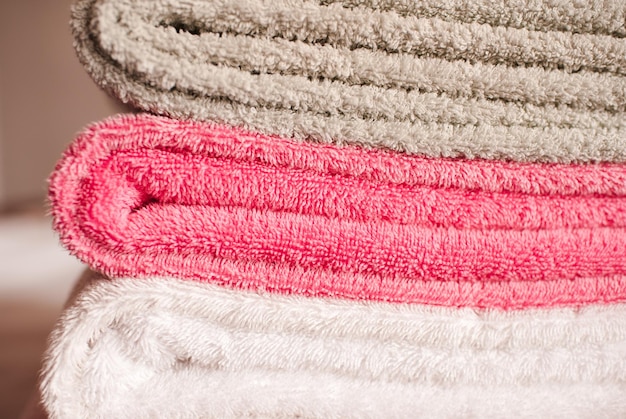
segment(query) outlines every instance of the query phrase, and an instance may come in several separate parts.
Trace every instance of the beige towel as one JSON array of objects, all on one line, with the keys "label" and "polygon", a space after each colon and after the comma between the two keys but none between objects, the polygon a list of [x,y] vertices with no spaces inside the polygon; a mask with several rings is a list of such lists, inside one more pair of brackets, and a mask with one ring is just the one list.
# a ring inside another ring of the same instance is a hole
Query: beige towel
[{"label": "beige towel", "polygon": [[622,39],[624,7],[619,1],[599,8],[594,2],[560,2],[556,8],[548,1],[537,1],[527,14],[523,2],[459,1],[437,8],[425,2],[358,1],[252,0],[244,2],[221,0],[80,0],[74,7],[72,24],[78,55],[92,77],[106,90],[141,109],[174,117],[226,122],[266,133],[327,142],[358,144],[438,157],[500,158],[522,161],[590,162],[626,160],[625,130],[626,90],[626,42]]}]

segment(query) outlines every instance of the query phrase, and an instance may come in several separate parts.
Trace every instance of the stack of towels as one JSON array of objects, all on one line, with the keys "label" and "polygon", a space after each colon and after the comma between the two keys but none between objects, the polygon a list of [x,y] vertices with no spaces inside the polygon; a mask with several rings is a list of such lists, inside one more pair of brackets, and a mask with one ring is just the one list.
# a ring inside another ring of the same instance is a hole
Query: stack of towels
[{"label": "stack of towels", "polygon": [[52,335],[40,381],[42,402],[51,418],[626,418],[626,4],[620,0],[452,0],[78,0],[71,13],[76,50],[85,69],[104,90],[137,108],[139,113],[115,116],[87,127],[65,152],[50,179],[51,212],[62,244],[89,266]]}]

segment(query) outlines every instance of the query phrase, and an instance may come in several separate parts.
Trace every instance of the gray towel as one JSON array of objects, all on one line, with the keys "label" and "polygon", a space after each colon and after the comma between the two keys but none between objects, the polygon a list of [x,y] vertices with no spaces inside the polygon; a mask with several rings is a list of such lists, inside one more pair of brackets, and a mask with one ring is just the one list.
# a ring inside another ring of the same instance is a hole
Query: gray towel
[{"label": "gray towel", "polygon": [[140,109],[177,118],[216,121],[298,139],[386,148],[434,157],[459,157],[551,162],[626,162],[626,43],[625,4],[620,1],[552,1],[458,0],[447,2],[394,0],[246,0],[79,0],[73,8],[72,26],[79,58],[96,82],[109,92]]}]

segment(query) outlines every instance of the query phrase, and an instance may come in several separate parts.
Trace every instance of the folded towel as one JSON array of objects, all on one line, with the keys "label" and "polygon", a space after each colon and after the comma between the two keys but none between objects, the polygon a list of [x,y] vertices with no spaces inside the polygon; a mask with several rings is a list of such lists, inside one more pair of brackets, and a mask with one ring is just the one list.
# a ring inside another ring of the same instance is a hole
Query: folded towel
[{"label": "folded towel", "polygon": [[593,0],[561,1],[557,2],[542,0],[450,0],[443,2],[424,0],[321,0],[322,4],[340,3],[347,7],[361,6],[386,11],[395,11],[403,15],[434,17],[449,21],[485,23],[495,26],[505,26],[515,28],[523,28],[540,31],[561,31],[579,33],[592,33],[622,37],[626,36],[626,7],[622,0]]},{"label": "folded towel", "polygon": [[509,307],[554,305],[623,300],[626,295],[626,245],[624,199],[626,192],[626,166],[614,164],[581,165],[509,163],[495,161],[430,159],[382,151],[299,142],[223,126],[140,114],[114,117],[87,128],[64,154],[50,180],[50,196],[55,227],[66,247],[93,268],[115,277],[163,275],[224,283],[238,287],[310,294],[438,304]]},{"label": "folded towel", "polygon": [[43,403],[52,418],[227,418],[234,417],[381,418],[445,418],[460,417],[571,418],[624,417],[626,409],[626,305],[602,305],[573,309],[534,309],[523,311],[475,310],[255,294],[199,283],[164,278],[107,280],[90,274],[52,333],[42,376]]},{"label": "folded towel", "polygon": [[510,2],[502,0],[458,0],[453,3],[361,0],[331,1],[280,0],[252,0],[244,2],[221,0],[79,0],[73,9],[73,29],[78,57],[96,82],[116,96],[145,110],[183,119],[190,118],[226,123],[265,133],[296,138],[388,148],[435,157],[501,158],[522,161],[580,162],[601,161],[625,161],[626,49],[624,16],[626,8],[622,2]]}]

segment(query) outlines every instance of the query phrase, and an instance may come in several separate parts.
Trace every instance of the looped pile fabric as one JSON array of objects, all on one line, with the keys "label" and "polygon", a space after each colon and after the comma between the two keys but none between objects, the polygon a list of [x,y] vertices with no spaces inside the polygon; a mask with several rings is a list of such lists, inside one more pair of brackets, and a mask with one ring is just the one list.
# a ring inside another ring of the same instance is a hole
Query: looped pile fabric
[{"label": "looped pile fabric", "polygon": [[421,158],[353,147],[339,148],[252,133],[230,127],[144,115],[114,117],[86,129],[60,160],[49,186],[55,226],[64,245],[85,262],[112,277],[164,275],[220,283],[240,288],[271,290],[278,292],[414,303],[512,309],[524,307],[620,301],[626,297],[626,216],[623,212],[626,192],[626,166],[615,164],[578,166]]},{"label": "looped pile fabric", "polygon": [[[222,122],[269,134],[334,143],[350,143],[436,157],[492,158],[523,161],[568,162],[624,161],[624,134],[626,41],[619,35],[591,34],[589,30],[545,31],[535,22],[510,27],[442,19],[451,16],[445,9],[424,17],[419,7],[393,3],[365,2],[350,8],[351,3],[277,0],[229,1],[222,0],[164,1],[132,0],[82,0],[74,8],[73,25],[79,57],[95,81],[114,95],[144,110],[177,118]],[[487,10],[490,2],[467,2],[468,17],[478,9]],[[617,14],[605,16],[605,32],[613,33]],[[545,4],[540,12],[559,16]],[[500,5],[507,16],[509,6]]]},{"label": "looped pile fabric", "polygon": [[373,418],[617,418],[626,417],[626,205],[626,4],[620,0],[454,0],[443,2],[424,0],[77,0],[72,9],[72,30],[79,59],[98,86],[140,111],[89,124],[66,150],[50,178],[50,208],[61,243],[89,267],[53,332],[44,362],[41,384],[42,403],[51,418],[238,418],[242,417]]},{"label": "looped pile fabric", "polygon": [[625,305],[543,310],[492,311],[303,297],[235,291],[209,284],[158,277],[141,280],[130,278],[107,279],[95,273],[86,273],[72,302],[51,337],[44,374],[43,393],[52,417],[129,418],[133,417],[202,418],[244,417],[391,418],[514,417],[520,418],[617,417],[626,409],[624,394],[626,339]]}]

